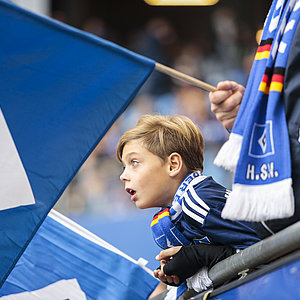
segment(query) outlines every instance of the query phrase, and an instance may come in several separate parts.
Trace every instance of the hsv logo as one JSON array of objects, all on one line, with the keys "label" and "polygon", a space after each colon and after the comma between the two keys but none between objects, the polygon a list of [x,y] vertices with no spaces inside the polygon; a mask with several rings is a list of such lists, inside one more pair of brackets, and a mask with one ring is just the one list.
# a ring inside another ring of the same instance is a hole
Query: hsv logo
[{"label": "hsv logo", "polygon": [[264,131],[262,135],[258,140],[258,144],[259,144],[261,148],[263,153],[267,152],[266,151],[267,146],[266,135],[266,128],[264,128]]},{"label": "hsv logo", "polygon": [[272,121],[267,121],[266,124],[261,124],[255,123],[252,130],[251,138],[249,148],[249,153],[248,151],[249,156],[259,158],[264,157],[275,154],[274,147],[272,128]]},{"label": "hsv logo", "polygon": [[35,201],[30,184],[25,171],[17,150],[1,109],[0,110],[0,136],[1,140],[0,147],[0,194],[0,210],[3,210],[20,206],[25,205],[30,205],[35,204]]}]

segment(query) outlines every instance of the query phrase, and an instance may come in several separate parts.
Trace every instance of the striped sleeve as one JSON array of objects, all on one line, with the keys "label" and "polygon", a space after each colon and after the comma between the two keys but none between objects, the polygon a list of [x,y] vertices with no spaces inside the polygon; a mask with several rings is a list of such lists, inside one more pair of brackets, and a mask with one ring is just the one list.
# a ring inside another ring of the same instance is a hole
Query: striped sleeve
[{"label": "striped sleeve", "polygon": [[205,219],[208,214],[210,209],[208,205],[198,196],[193,187],[190,187],[185,194],[183,198],[182,206],[183,212],[195,221],[199,223],[203,224]]}]

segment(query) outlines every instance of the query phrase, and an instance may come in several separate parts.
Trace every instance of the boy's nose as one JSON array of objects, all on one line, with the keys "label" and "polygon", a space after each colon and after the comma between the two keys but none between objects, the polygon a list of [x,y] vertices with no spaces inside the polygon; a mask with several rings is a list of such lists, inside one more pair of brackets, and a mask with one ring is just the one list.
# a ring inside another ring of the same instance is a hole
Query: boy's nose
[{"label": "boy's nose", "polygon": [[124,182],[128,180],[128,176],[126,174],[125,169],[120,176],[120,180]]}]

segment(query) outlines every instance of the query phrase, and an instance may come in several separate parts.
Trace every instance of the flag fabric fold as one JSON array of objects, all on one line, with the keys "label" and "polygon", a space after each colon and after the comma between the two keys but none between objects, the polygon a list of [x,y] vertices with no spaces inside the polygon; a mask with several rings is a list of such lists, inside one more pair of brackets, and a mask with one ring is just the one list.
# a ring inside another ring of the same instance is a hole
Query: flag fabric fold
[{"label": "flag fabric fold", "polygon": [[108,300],[123,299],[141,300],[146,299],[158,284],[158,280],[153,277],[148,269],[140,265],[130,257],[66,217],[57,212],[52,210],[46,218],[20,259],[0,290],[0,295],[5,299],[47,299],[51,300],[66,299],[104,299]]},{"label": "flag fabric fold", "polygon": [[[0,57],[0,130],[2,141],[9,141],[10,147],[0,146],[2,164],[7,166],[0,170],[0,182],[6,182],[5,188],[1,188],[0,223],[0,287],[48,213],[83,163],[113,123],[129,104],[154,68],[155,62],[125,49],[117,45],[48,18],[34,14],[15,5],[8,1],[0,0],[0,34],[1,38]],[[10,172],[16,172],[16,164],[20,170],[17,175]]]},{"label": "flag fabric fold", "polygon": [[223,218],[235,220],[258,221],[289,217],[294,214],[294,203],[291,174],[291,163],[289,145],[289,139],[282,96],[285,69],[291,44],[299,21],[300,11],[300,1],[291,0],[287,1],[274,0],[265,23],[261,42],[256,55],[240,110],[238,114],[229,140],[222,147],[216,158],[215,163],[235,172],[234,181],[232,189],[222,213]]}]

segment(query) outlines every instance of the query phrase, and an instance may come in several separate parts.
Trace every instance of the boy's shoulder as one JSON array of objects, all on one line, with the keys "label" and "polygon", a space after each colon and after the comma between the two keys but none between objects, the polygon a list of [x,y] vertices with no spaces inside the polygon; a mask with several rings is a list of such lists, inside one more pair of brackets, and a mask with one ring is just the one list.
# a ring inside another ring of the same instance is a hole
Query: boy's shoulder
[{"label": "boy's shoulder", "polygon": [[203,202],[207,205],[206,209],[208,209],[212,207],[219,207],[217,208],[223,207],[230,191],[220,184],[215,181],[211,176],[203,176],[201,181],[200,179],[196,184],[189,186],[189,190],[190,192],[189,196],[192,197],[194,201],[200,203],[203,207]]},{"label": "boy's shoulder", "polygon": [[225,187],[214,180],[212,176],[208,176],[202,175],[200,180],[191,186],[197,192],[201,192],[205,191],[213,194],[218,191],[226,192],[226,187]]}]

